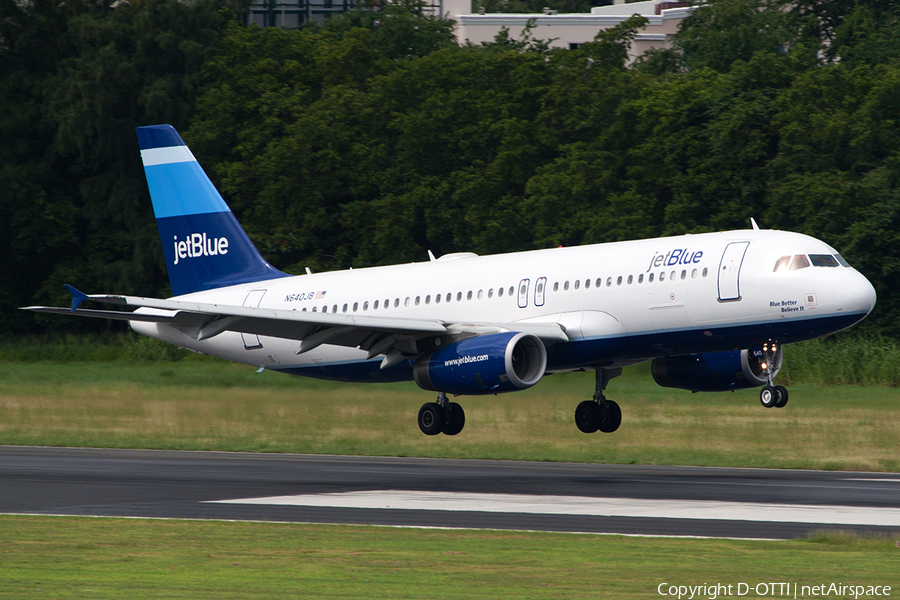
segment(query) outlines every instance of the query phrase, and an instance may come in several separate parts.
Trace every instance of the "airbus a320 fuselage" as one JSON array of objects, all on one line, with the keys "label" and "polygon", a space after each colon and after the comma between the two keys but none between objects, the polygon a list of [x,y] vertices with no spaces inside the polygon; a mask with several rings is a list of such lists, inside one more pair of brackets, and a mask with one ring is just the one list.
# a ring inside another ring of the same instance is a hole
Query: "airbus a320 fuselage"
[{"label": "airbus a320 fuselage", "polygon": [[[605,385],[627,365],[651,360],[653,377],[660,385],[698,391],[722,391],[761,386],[760,399],[766,408],[786,405],[788,390],[773,382],[781,366],[782,345],[821,337],[861,321],[874,307],[876,293],[870,283],[830,246],[809,236],[789,232],[753,229],[482,256],[461,252],[418,263],[291,276],[276,270],[262,258],[176,131],[167,124],[137,129],[144,165],[174,296],[166,299],[74,293],[71,308],[31,307],[27,310],[126,320],[136,332],[189,349],[284,373],[341,381],[372,382],[414,380],[421,388],[438,392],[437,401],[424,404],[419,412],[418,423],[425,434],[459,434],[465,423],[463,408],[446,395],[483,395],[522,390],[537,384],[546,373],[593,368],[597,372],[595,395],[576,408],[575,423],[585,433],[616,431],[621,421],[621,409],[604,395]],[[133,312],[79,308],[84,299],[136,307]]]}]

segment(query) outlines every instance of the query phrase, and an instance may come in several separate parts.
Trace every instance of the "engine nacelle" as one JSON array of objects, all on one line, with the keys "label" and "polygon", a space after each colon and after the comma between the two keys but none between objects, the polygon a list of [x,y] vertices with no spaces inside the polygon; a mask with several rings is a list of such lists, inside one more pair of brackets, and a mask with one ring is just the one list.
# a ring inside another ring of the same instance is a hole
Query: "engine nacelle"
[{"label": "engine nacelle", "polygon": [[546,348],[538,337],[524,333],[509,332],[477,336],[458,341],[420,357],[416,361],[413,370],[414,379],[418,386],[427,390],[466,395],[481,395],[515,391],[532,387],[541,379],[546,370],[547,362]]},{"label": "engine nacelle", "polygon": [[[651,368],[654,379],[659,386],[690,390],[694,392],[703,391],[724,391],[762,386],[767,383],[763,365],[765,361],[764,355],[760,347],[747,350],[741,350],[667,357],[654,359]],[[782,351],[780,345],[770,366],[776,376],[782,366]]]}]

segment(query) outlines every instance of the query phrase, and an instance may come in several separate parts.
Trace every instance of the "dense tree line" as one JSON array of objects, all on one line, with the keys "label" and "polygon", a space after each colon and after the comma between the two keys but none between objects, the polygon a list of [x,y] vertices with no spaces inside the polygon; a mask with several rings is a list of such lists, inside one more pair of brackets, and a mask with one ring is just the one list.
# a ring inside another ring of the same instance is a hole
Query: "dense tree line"
[{"label": "dense tree line", "polygon": [[900,9],[888,0],[714,0],[703,5],[683,24],[675,46],[627,66],[627,48],[642,20],[637,17],[576,50],[550,50],[539,40],[499,36],[493,45],[456,45],[451,23],[419,16],[404,6],[342,15],[321,26],[294,30],[244,28],[224,3],[148,0],[127,3],[0,0],[0,243],[5,259],[0,267],[0,327],[10,332],[60,326],[58,321],[36,321],[13,308],[33,302],[65,302],[62,282],[96,290],[154,295],[167,293],[165,272],[132,127],[168,121],[179,129],[263,253],[276,267],[293,272],[386,264],[465,250],[487,253],[745,227],[752,215],[764,227],[807,232],[835,246],[876,284],[880,302],[866,327],[900,337],[900,257]]}]

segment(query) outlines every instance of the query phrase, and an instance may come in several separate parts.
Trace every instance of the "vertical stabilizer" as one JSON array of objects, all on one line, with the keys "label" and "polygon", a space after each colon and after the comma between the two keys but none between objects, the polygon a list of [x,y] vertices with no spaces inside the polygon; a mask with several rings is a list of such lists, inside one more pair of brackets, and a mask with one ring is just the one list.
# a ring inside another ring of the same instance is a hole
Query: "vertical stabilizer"
[{"label": "vertical stabilizer", "polygon": [[172,289],[175,295],[288,276],[267,263],[257,250],[176,130],[170,124],[136,128],[144,168],[163,248]]}]

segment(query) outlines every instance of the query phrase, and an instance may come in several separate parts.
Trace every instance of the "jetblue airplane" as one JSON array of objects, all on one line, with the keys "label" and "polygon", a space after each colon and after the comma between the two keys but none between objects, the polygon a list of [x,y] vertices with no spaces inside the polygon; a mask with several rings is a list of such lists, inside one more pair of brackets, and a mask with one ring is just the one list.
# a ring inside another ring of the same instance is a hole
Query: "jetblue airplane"
[{"label": "jetblue airplane", "polygon": [[[608,383],[624,366],[652,360],[652,375],[659,385],[695,391],[724,391],[761,386],[760,399],[764,407],[784,407],[789,392],[773,382],[782,365],[782,345],[824,336],[858,323],[872,310],[877,296],[870,282],[828,245],[809,236],[788,232],[753,229],[482,256],[464,252],[429,258],[427,262],[291,276],[274,268],[261,256],[176,130],[167,124],[136,129],[174,297],[166,299],[83,293],[70,286],[72,307],[29,307],[25,310],[124,320],[137,332],[191,350],[275,371],[338,381],[373,382],[414,380],[419,387],[438,393],[436,401],[422,405],[417,422],[425,435],[457,435],[466,423],[463,408],[447,396],[496,394],[531,388],[547,373],[592,369],[596,372],[595,396],[576,407],[575,424],[584,433],[616,431],[621,422],[620,406],[603,395]],[[84,300],[136,308],[132,312],[79,308]]]}]

